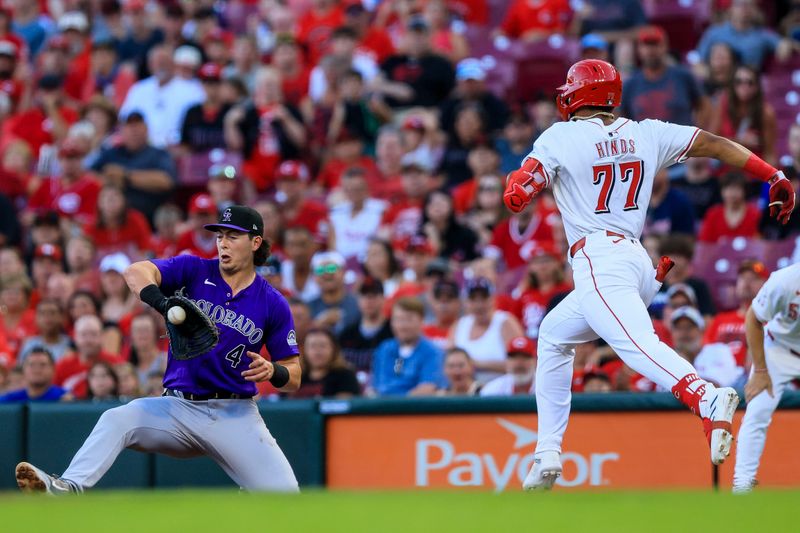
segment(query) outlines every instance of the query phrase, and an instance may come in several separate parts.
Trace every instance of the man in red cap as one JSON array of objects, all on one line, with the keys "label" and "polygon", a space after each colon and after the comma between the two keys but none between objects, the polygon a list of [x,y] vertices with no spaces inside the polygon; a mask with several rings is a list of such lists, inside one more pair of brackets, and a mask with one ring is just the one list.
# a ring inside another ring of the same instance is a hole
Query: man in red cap
[{"label": "man in red cap", "polygon": [[216,63],[206,63],[199,68],[197,75],[205,93],[205,100],[201,103],[194,105],[187,110],[181,129],[181,139],[180,144],[183,151],[193,153],[204,153],[217,148],[225,148],[224,127],[224,117],[231,106],[223,102],[221,87],[221,68]]},{"label": "man in red cap", "polygon": [[63,263],[63,253],[60,246],[53,244],[40,244],[34,250],[33,258],[31,266],[31,272],[34,285],[34,290],[31,297],[31,305],[35,306],[41,298],[48,296],[47,292],[48,280],[55,275],[64,272]]},{"label": "man in red cap", "polygon": [[646,26],[639,31],[637,49],[642,68],[634,72],[626,81],[621,102],[620,114],[632,120],[655,119],[683,125],[697,125],[705,128],[708,123],[710,108],[708,100],[702,93],[696,81],[688,70],[681,66],[669,64],[667,37],[663,29],[657,26]]},{"label": "man in red cap", "polygon": [[480,396],[502,396],[525,395],[533,394],[535,386],[536,356],[536,345],[530,338],[523,336],[512,338],[507,347],[506,374],[493,379],[484,385],[480,392]]},{"label": "man in red cap", "polygon": [[565,280],[565,263],[563,257],[552,243],[544,242],[536,245],[531,252],[527,266],[527,271],[517,290],[513,294],[516,298],[519,305],[520,318],[527,336],[534,339],[538,337],[540,324],[546,314],[550,304],[555,296],[569,292],[572,288],[571,284]]},{"label": "man in red cap", "polygon": [[63,217],[81,225],[89,222],[95,214],[101,183],[91,174],[86,172],[83,167],[83,160],[87,152],[85,144],[82,139],[71,137],[64,140],[58,152],[58,158],[61,176],[51,176],[43,179],[30,198],[27,209],[33,213],[37,213],[49,210],[55,210]]},{"label": "man in red cap", "polygon": [[279,165],[276,175],[276,185],[277,191],[276,198],[280,204],[285,227],[303,226],[309,230],[318,244],[327,245],[330,249],[334,249],[335,242],[328,216],[328,212],[325,205],[305,197],[310,177],[307,167],[300,161],[288,160]]},{"label": "man in red cap", "polygon": [[217,219],[218,212],[215,204],[210,195],[203,193],[198,193],[191,198],[188,209],[190,229],[181,235],[178,239],[176,248],[180,254],[187,253],[206,259],[213,259],[217,257],[216,235],[204,229],[205,225],[214,223]]}]

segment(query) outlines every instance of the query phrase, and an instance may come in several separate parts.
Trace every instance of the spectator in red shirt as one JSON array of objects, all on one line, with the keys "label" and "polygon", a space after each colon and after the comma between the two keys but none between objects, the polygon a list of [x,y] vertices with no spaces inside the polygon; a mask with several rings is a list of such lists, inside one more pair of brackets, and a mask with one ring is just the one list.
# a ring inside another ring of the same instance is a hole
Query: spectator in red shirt
[{"label": "spectator in red shirt", "polygon": [[376,63],[380,64],[391,55],[394,53],[394,47],[390,38],[385,29],[372,24],[372,16],[365,8],[361,2],[356,2],[346,5],[344,12],[344,25],[355,31],[358,41],[358,51],[369,54]]},{"label": "spectator in red shirt", "polygon": [[94,222],[84,226],[84,231],[94,242],[100,255],[104,255],[116,251],[123,251],[132,257],[141,257],[145,251],[151,250],[152,246],[150,240],[151,230],[144,216],[138,211],[127,206],[126,199],[121,189],[112,185],[106,185],[102,189],[98,198],[97,211]]},{"label": "spectator in red shirt", "polygon": [[464,24],[454,24],[452,16],[444,0],[427,0],[424,9],[424,15],[431,27],[431,38],[433,50],[455,63],[465,58],[469,53],[469,44],[464,34],[465,30]]},{"label": "spectator in red shirt", "polygon": [[298,108],[307,105],[309,87],[310,69],[306,64],[301,48],[295,39],[290,36],[280,36],[276,42],[270,63],[280,73],[283,93],[286,102]]},{"label": "spectator in red shirt", "polygon": [[312,6],[299,20],[297,35],[298,40],[308,49],[309,64],[316,64],[324,53],[330,37],[334,29],[342,25],[344,21],[344,13],[338,0],[312,0]]},{"label": "spectator in red shirt", "polygon": [[403,189],[403,195],[385,212],[379,233],[386,236],[392,241],[407,238],[417,233],[423,216],[422,209],[424,199],[427,192],[427,182],[430,174],[423,168],[417,164],[403,165],[401,173],[401,182]]},{"label": "spectator in red shirt", "polygon": [[0,38],[0,95],[4,95],[7,99],[7,108],[2,114],[11,114],[17,107],[27,92],[30,82],[27,76],[20,77],[18,63],[20,50],[19,46],[9,39],[10,34]]},{"label": "spectator in red shirt", "polygon": [[513,39],[521,39],[527,41],[540,41],[555,33],[564,33],[570,20],[572,13],[568,0],[514,0],[509,7],[499,33]]},{"label": "spectator in red shirt", "polygon": [[490,245],[484,250],[484,255],[496,259],[502,259],[509,270],[522,266],[529,260],[537,247],[542,243],[550,243],[554,242],[553,221],[549,218],[555,215],[546,211],[534,201],[529,204],[524,210],[501,222],[495,227]]},{"label": "spectator in red shirt", "polygon": [[58,75],[45,75],[39,79],[38,88],[34,95],[33,107],[9,118],[3,126],[3,136],[7,138],[19,137],[29,143],[34,154],[38,158],[41,147],[46,144],[56,144],[66,137],[68,127],[77,120],[78,116],[77,112],[63,103],[63,81]]},{"label": "spectator in red shirt", "polygon": [[748,364],[747,357],[747,347],[745,333],[745,315],[754,298],[770,274],[762,262],[754,260],[746,260],[740,264],[735,289],[735,294],[740,306],[735,310],[720,312],[713,318],[705,332],[704,343],[725,343],[732,349],[736,358],[737,365],[744,367]]},{"label": "spectator in red shirt", "polygon": [[341,129],[338,137],[329,152],[331,156],[322,167],[316,181],[319,187],[326,192],[330,192],[340,186],[341,176],[348,168],[359,167],[363,169],[367,175],[377,174],[378,170],[372,158],[364,154],[364,141],[345,127]]},{"label": "spectator in red shirt", "polygon": [[87,33],[89,29],[89,22],[85,14],[80,11],[69,11],[61,15],[58,21],[58,27],[68,44],[68,65],[64,83],[65,94],[70,98],[76,100],[82,100],[84,84],[89,75],[91,56],[91,48]]},{"label": "spectator in red shirt", "polygon": [[533,339],[538,338],[539,326],[550,307],[551,302],[555,296],[569,292],[572,287],[570,283],[566,281],[563,258],[552,244],[543,243],[533,251],[528,263],[526,274],[513,293],[519,302],[521,321],[527,336]]},{"label": "spectator in red shirt", "polygon": [[433,317],[423,328],[423,334],[441,349],[445,349],[448,345],[449,331],[458,319],[462,309],[459,286],[456,282],[448,279],[443,279],[434,283],[430,300]]},{"label": "spectator in red shirt", "polygon": [[304,226],[309,230],[318,244],[327,245],[330,249],[335,249],[335,242],[328,217],[327,207],[322,203],[306,198],[306,194],[310,177],[307,167],[299,161],[285,161],[278,167],[276,175],[277,197],[281,204],[281,212],[285,227]]},{"label": "spectator in red shirt", "polygon": [[66,244],[65,251],[68,273],[73,279],[75,290],[86,290],[90,291],[96,295],[100,294],[99,276],[96,267],[95,259],[96,255],[94,243],[89,238],[82,234],[71,236]]},{"label": "spectator in red shirt", "polygon": [[79,224],[85,224],[91,220],[95,213],[101,184],[95,177],[84,170],[82,160],[86,154],[86,150],[82,141],[76,138],[66,138],[58,152],[60,176],[53,176],[43,179],[31,196],[28,203],[28,209],[38,213],[44,210],[55,210],[61,217]]},{"label": "spectator in red shirt", "polygon": [[102,351],[102,339],[103,331],[102,324],[99,318],[91,315],[80,317],[75,323],[74,338],[76,348],[75,352],[62,358],[56,365],[55,378],[55,383],[71,392],[76,399],[82,399],[86,398],[88,390],[87,378],[89,369],[96,363],[100,361],[113,365],[124,362],[120,357]]},{"label": "spectator in red shirt", "polygon": [[401,176],[403,152],[403,145],[400,131],[393,125],[384,125],[378,132],[376,143],[376,163],[379,173],[369,184],[370,192],[375,198],[392,201],[396,201],[403,191]]},{"label": "spectator in red shirt", "polygon": [[177,240],[184,220],[182,210],[173,204],[165,204],[156,209],[154,216],[154,224],[155,232],[151,238],[151,246],[157,258],[171,257],[178,254]]},{"label": "spectator in red shirt", "polygon": [[26,197],[29,193],[31,179],[32,163],[32,153],[30,147],[26,141],[20,139],[16,139],[5,145],[0,168],[0,193],[5,194],[13,201],[21,197]]},{"label": "spectator in red shirt", "polygon": [[63,254],[62,249],[59,245],[48,243],[38,244],[34,250],[31,266],[31,272],[34,284],[35,291],[33,299],[31,303],[34,307],[40,298],[47,295],[47,287],[49,279],[57,274],[64,272],[63,267]]},{"label": "spectator in red shirt", "polygon": [[481,142],[470,148],[467,158],[467,163],[473,175],[471,180],[463,182],[452,189],[452,193],[455,211],[459,215],[463,215],[473,207],[478,193],[479,183],[484,176],[498,174],[500,160],[498,154],[491,144],[487,142]]},{"label": "spectator in red shirt", "polygon": [[761,214],[756,206],[746,201],[746,179],[740,172],[731,172],[722,178],[721,189],[722,203],[709,208],[703,220],[698,237],[700,241],[715,242],[723,238],[745,237],[750,238],[757,237]]},{"label": "spectator in red shirt", "polygon": [[205,225],[216,223],[218,212],[217,207],[209,194],[199,193],[192,197],[189,203],[189,222],[190,228],[179,237],[177,243],[178,253],[186,253],[207,259],[217,258],[216,234],[203,229]]}]

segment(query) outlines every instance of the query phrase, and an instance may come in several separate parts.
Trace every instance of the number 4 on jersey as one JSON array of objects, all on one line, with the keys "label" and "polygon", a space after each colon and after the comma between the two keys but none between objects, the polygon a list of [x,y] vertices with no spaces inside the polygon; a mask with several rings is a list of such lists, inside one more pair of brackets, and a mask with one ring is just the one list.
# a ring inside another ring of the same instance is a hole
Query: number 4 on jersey
[{"label": "number 4 on jersey", "polygon": [[240,344],[230,351],[225,355],[225,359],[231,362],[232,368],[236,368],[239,364],[241,360],[245,350],[245,344]]},{"label": "number 4 on jersey", "polygon": [[614,186],[617,168],[619,171],[621,183],[630,183],[623,211],[639,209],[638,199],[642,184],[643,163],[640,159],[621,163],[606,163],[593,166],[593,183],[601,186],[595,213],[599,214],[610,213],[609,202]]}]

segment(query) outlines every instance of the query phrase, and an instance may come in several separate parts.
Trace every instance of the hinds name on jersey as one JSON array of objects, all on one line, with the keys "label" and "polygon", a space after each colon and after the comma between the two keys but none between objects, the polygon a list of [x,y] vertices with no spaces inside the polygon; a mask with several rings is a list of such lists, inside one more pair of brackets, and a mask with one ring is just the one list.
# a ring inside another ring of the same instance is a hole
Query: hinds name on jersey
[{"label": "hinds name on jersey", "polygon": [[626,139],[623,138],[619,139],[608,140],[594,144],[600,158],[605,158],[610,156],[614,156],[635,153],[635,143],[634,139]]}]

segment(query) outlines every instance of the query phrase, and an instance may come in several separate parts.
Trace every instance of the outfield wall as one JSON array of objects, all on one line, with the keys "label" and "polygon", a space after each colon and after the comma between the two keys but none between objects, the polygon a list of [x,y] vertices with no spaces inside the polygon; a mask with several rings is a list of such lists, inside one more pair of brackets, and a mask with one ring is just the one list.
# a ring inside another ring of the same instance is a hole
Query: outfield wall
[{"label": "outfield wall", "polygon": [[[293,466],[302,487],[326,485],[332,488],[476,488],[516,491],[530,464],[537,439],[535,405],[532,397],[509,398],[438,398],[260,402],[260,412]],[[670,394],[613,393],[576,395],[573,400],[573,413],[564,444],[564,475],[558,484],[570,489],[711,487],[713,476],[699,421],[683,411]],[[22,457],[51,472],[62,472],[103,411],[117,404],[69,403],[0,406],[0,488],[13,488],[13,466]],[[109,488],[132,488],[198,486],[234,486],[220,468],[207,458],[181,460],[126,450],[98,486]],[[800,428],[800,391],[785,395],[769,433],[760,479],[764,486],[800,486],[800,459],[795,452]],[[720,468],[720,486],[729,486],[733,467],[731,460]],[[736,428],[743,413],[739,410]]]}]

